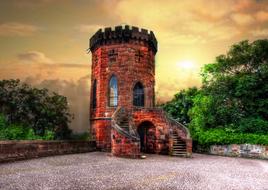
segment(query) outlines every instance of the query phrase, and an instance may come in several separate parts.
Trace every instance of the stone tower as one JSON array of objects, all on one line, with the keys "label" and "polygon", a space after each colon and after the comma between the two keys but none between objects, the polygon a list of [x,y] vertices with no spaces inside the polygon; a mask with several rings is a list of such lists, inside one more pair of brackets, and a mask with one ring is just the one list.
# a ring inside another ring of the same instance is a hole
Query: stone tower
[{"label": "stone tower", "polygon": [[[157,51],[157,41],[153,32],[126,25],[127,26],[116,26],[114,29],[108,28],[98,30],[90,39],[89,48],[92,53],[91,84],[90,117],[91,133],[95,138],[99,149],[108,151],[112,149],[112,153],[119,155],[138,155],[141,149],[141,146],[149,152],[168,152],[169,142],[169,125],[166,118],[161,111],[154,109],[155,95],[154,89],[155,83],[155,55]],[[162,141],[157,142],[156,138],[162,137]],[[157,131],[157,127],[162,130],[161,134]],[[139,125],[144,126],[144,129],[138,128]],[[150,119],[148,117],[157,117]],[[157,120],[155,124],[153,120]]]}]

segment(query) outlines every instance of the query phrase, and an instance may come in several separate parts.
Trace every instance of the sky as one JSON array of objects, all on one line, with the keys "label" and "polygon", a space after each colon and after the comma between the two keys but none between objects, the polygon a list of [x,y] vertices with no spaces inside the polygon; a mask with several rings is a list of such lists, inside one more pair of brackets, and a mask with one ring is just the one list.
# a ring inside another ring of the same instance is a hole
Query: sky
[{"label": "sky", "polygon": [[91,54],[87,52],[89,38],[100,28],[127,24],[147,29],[153,31],[158,41],[159,48],[156,57],[156,97],[158,102],[163,102],[171,99],[176,92],[189,87],[201,85],[200,70],[204,64],[213,63],[216,56],[226,53],[232,44],[245,40],[251,41],[268,37],[268,0],[226,0],[222,1],[208,0],[99,0],[0,0],[0,79],[18,78],[27,83],[39,87],[45,87],[66,96],[70,103],[71,112],[75,114],[75,118],[71,126],[76,132],[82,132],[88,130],[88,114],[90,87]]}]

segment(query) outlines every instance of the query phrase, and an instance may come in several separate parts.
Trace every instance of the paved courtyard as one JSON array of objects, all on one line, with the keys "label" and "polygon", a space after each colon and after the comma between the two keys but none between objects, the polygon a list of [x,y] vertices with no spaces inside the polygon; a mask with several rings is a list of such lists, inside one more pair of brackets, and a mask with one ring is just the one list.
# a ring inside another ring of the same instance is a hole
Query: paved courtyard
[{"label": "paved courtyard", "polygon": [[193,159],[180,158],[156,155],[147,155],[147,159],[139,160],[110,157],[107,153],[93,152],[94,153],[77,154],[42,158],[3,164],[0,165],[0,189],[9,190],[23,189],[27,190],[44,189],[68,189],[72,190],[79,189],[137,189],[191,189],[195,190],[200,189],[204,190],[207,189],[215,190],[220,189],[241,189],[245,190],[264,189],[268,190],[268,161],[237,158],[223,157],[194,154]]}]

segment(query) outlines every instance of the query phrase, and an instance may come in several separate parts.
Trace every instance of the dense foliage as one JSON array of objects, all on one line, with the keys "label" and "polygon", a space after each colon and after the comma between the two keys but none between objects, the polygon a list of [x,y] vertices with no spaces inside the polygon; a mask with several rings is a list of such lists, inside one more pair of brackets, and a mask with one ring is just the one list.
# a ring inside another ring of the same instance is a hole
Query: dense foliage
[{"label": "dense foliage", "polygon": [[[175,97],[171,102],[167,103],[164,107],[173,117],[178,118],[178,116],[185,119],[192,133],[193,139],[202,145],[240,143],[268,144],[268,40],[258,40],[250,43],[246,40],[232,46],[226,55],[221,55],[217,57],[215,63],[205,65],[202,71],[202,87],[192,97],[184,93],[192,89],[182,91],[177,94],[185,94],[177,98]],[[171,110],[178,104],[183,106],[184,99],[189,99],[190,106],[186,107],[180,106],[176,107],[177,111]],[[180,113],[187,113],[187,116],[181,117]]]},{"label": "dense foliage", "polygon": [[184,90],[183,90],[173,96],[175,97],[170,101],[163,105],[163,109],[168,112],[168,114],[174,118],[181,123],[182,123],[185,125],[187,125],[190,121],[190,119],[188,113],[189,109],[192,108],[193,104],[193,99],[199,92],[197,88],[195,87]]},{"label": "dense foliage", "polygon": [[[5,118],[7,125],[2,124],[2,133],[6,130],[6,134],[13,130],[15,130],[9,134],[17,132],[22,134],[18,136],[28,135],[32,135],[34,139],[35,136],[43,138],[52,134],[54,139],[65,139],[69,137],[71,131],[68,127],[68,123],[70,122],[71,116],[68,109],[68,105],[66,97],[59,95],[55,93],[49,93],[47,89],[41,89],[33,88],[26,84],[20,83],[20,80],[2,80],[0,83],[0,112]],[[13,136],[7,139],[13,139]],[[19,131],[23,131],[23,133]],[[3,126],[5,129],[4,131]]]},{"label": "dense foliage", "polygon": [[54,137],[54,135],[52,131],[50,131],[46,130],[45,134],[43,136],[39,136],[35,134],[32,128],[24,126],[21,124],[8,124],[8,123],[4,115],[0,115],[0,140],[52,140]]}]

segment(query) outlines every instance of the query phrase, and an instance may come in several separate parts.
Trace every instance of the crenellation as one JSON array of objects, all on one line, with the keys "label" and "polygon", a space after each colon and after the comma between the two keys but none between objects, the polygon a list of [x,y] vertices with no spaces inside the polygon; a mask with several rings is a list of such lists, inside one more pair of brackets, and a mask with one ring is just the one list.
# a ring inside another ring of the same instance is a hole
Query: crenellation
[{"label": "crenellation", "polygon": [[148,45],[153,51],[155,54],[157,51],[157,41],[152,31],[149,32],[148,30],[141,28],[140,28],[133,26],[131,27],[128,25],[123,26],[115,26],[114,28],[108,27],[103,29],[105,30],[100,29],[90,38],[89,49],[92,51],[104,44],[123,43],[127,42],[131,40],[137,40],[137,42],[142,42]]}]

